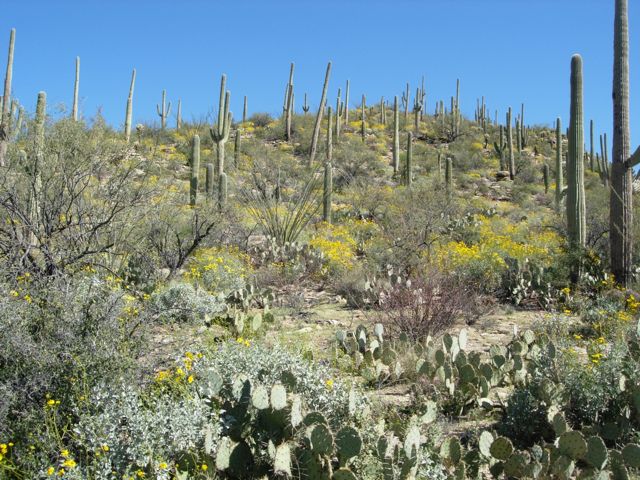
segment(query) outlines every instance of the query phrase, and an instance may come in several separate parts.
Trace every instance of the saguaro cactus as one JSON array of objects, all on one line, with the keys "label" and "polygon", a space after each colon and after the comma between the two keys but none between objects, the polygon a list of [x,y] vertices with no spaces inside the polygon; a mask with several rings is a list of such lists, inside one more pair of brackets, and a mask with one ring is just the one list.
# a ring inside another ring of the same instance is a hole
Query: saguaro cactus
[{"label": "saguaro cactus", "polygon": [[399,141],[400,143],[399,134],[399,113],[398,98],[396,95],[394,98],[394,126],[393,143],[392,154],[393,170],[395,176],[398,172],[399,166]]},{"label": "saguaro cactus", "polygon": [[212,198],[214,189],[213,185],[214,183],[214,165],[211,163],[207,163],[205,166],[206,170],[205,185],[205,189],[207,198]]},{"label": "saguaro cactus", "polygon": [[80,57],[76,57],[75,68],[75,76],[74,89],[72,109],[72,117],[74,121],[78,121],[78,97],[79,91],[80,69]]},{"label": "saguaro cactus", "polygon": [[509,154],[509,162],[508,166],[510,179],[514,180],[516,172],[515,171],[515,162],[513,144],[512,121],[512,110],[509,106],[507,113],[507,118],[506,116],[507,124],[507,138]]},{"label": "saguaro cactus", "polygon": [[178,102],[177,106],[176,121],[176,129],[178,130],[180,129],[182,124],[181,111],[181,99],[179,99]]},{"label": "saguaro cactus", "polygon": [[8,147],[9,136],[8,135],[8,125],[10,121],[10,105],[12,77],[15,37],[15,29],[11,29],[10,35],[8,55],[7,65],[4,86],[4,92],[1,116],[0,121],[0,167],[5,166],[6,162],[5,158]]},{"label": "saguaro cactus", "polygon": [[237,128],[235,133],[234,152],[234,164],[236,168],[238,168],[240,164],[241,148],[241,132],[239,128]]},{"label": "saguaro cactus", "polygon": [[556,152],[555,177],[556,181],[555,194],[555,202],[557,211],[559,211],[561,206],[564,182],[563,177],[562,135],[561,119],[558,117],[556,121]]},{"label": "saguaro cactus", "polygon": [[341,99],[341,90],[339,87],[336,101],[335,120],[335,132],[336,140],[338,140],[340,135],[341,127],[342,129],[341,122],[341,117],[343,113],[344,105]]},{"label": "saguaro cactus", "polygon": [[[584,136],[583,113],[583,95],[582,58],[578,55],[573,55],[571,62],[571,97],[569,135],[567,162],[567,198],[566,202],[567,214],[568,238],[571,248],[580,250],[584,247],[586,239],[586,218],[584,180]],[[572,276],[577,280],[581,266],[576,262]]]},{"label": "saguaro cactus", "polygon": [[412,183],[412,165],[413,149],[412,145],[413,139],[413,133],[409,130],[407,138],[407,145],[406,162],[404,176],[405,185],[410,187]]},{"label": "saguaro cactus", "polygon": [[305,115],[307,114],[310,109],[310,107],[307,102],[307,95],[305,92],[304,96],[304,100],[303,104],[302,109]]},{"label": "saguaro cactus", "polygon": [[226,173],[222,172],[219,176],[218,199],[218,204],[220,211],[227,205],[228,192],[227,177]]},{"label": "saguaro cactus", "polygon": [[162,90],[162,101],[161,106],[157,104],[157,113],[161,120],[161,128],[163,131],[166,127],[166,122],[171,110],[171,102],[168,103],[168,107],[166,104],[166,90]]},{"label": "saguaro cactus", "polygon": [[291,134],[293,107],[293,87],[294,65],[293,61],[290,65],[290,71],[288,83],[286,88],[284,106],[283,104],[283,109],[285,116],[285,137],[286,141],[291,141]]},{"label": "saguaro cactus", "polygon": [[329,106],[328,111],[327,143],[326,148],[326,159],[324,173],[323,198],[323,220],[328,223],[331,223],[332,219],[332,192],[333,188],[332,169],[332,110]]},{"label": "saguaro cactus", "polygon": [[46,109],[46,93],[42,91],[38,93],[34,126],[35,141],[34,150],[35,156],[31,173],[33,180],[33,188],[29,194],[29,222],[30,226],[28,235],[30,244],[37,246],[38,240],[38,226],[40,214],[40,197],[42,186],[41,176],[40,172],[44,158],[44,154]]},{"label": "saguaro cactus", "polygon": [[244,124],[247,120],[248,106],[248,102],[247,97],[245,94],[243,104],[243,108],[242,123]]},{"label": "saguaro cactus", "polygon": [[331,62],[329,62],[327,66],[323,88],[320,103],[317,114],[313,132],[312,136],[312,140],[308,162],[308,165],[312,165],[317,151],[317,147],[322,119],[325,107],[326,97],[330,75],[331,69]]},{"label": "saguaro cactus", "polygon": [[593,120],[590,120],[590,151],[589,155],[590,165],[590,169],[593,173],[597,167],[597,163],[595,162],[594,143],[594,124]]},{"label": "saguaro cactus", "polygon": [[629,53],[628,30],[628,0],[616,0],[615,5],[614,40],[613,108],[613,132],[612,159],[610,175],[611,192],[610,197],[610,251],[612,272],[616,280],[626,287],[631,279],[632,254],[633,205],[632,168],[640,162],[640,147],[630,158],[629,91]]},{"label": "saguaro cactus", "polygon": [[193,136],[192,147],[191,163],[190,188],[190,205],[195,206],[197,202],[199,169],[200,169],[200,138],[197,134]]},{"label": "saguaro cactus", "polygon": [[362,142],[365,142],[366,138],[366,98],[364,94],[362,95],[361,112],[361,134]]},{"label": "saguaro cactus", "polygon": [[348,79],[346,82],[345,96],[344,107],[344,124],[348,126],[349,118],[349,108],[350,86],[350,82]]},{"label": "saguaro cactus", "polygon": [[230,92],[226,90],[226,75],[222,74],[221,80],[219,102],[218,119],[217,123],[210,129],[210,134],[217,147],[217,160],[216,171],[217,175],[221,175],[224,171],[225,151],[225,145],[228,140],[232,121],[232,115],[229,110],[230,98]]},{"label": "saguaro cactus", "polygon": [[452,169],[453,171],[452,161],[452,157],[447,157],[445,163],[445,186],[447,194],[451,196],[453,189],[453,176]]},{"label": "saguaro cactus", "polygon": [[130,140],[132,120],[132,105],[134,90],[136,75],[136,70],[134,67],[132,74],[129,92],[126,108],[125,119],[125,137],[127,144]]},{"label": "saguaro cactus", "polygon": [[543,181],[545,190],[545,194],[547,194],[549,190],[550,179],[549,176],[549,167],[547,163],[546,162],[543,166]]}]

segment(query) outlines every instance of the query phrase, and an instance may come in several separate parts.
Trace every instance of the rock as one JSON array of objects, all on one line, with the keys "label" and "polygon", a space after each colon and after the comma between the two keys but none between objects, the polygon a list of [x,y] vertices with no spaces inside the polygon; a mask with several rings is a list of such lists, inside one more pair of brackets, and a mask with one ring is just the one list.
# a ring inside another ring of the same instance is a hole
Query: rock
[{"label": "rock", "polygon": [[495,176],[497,181],[501,181],[509,179],[510,177],[509,171],[498,171]]}]

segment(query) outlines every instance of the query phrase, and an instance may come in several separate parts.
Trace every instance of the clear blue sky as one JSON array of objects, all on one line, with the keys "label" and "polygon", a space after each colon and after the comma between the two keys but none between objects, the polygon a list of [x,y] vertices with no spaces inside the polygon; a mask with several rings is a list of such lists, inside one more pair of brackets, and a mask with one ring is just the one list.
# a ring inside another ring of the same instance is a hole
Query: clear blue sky
[{"label": "clear blue sky", "polygon": [[[612,37],[614,0],[358,0],[274,1],[102,0],[3,0],[5,14],[0,17],[0,68],[3,72],[10,27],[17,28],[13,93],[32,112],[38,90],[47,91],[51,113],[61,104],[71,107],[75,56],[81,56],[81,113],[90,119],[100,107],[109,124],[122,125],[132,67],[138,72],[134,102],[134,123],[158,120],[154,109],[164,88],[174,104],[182,98],[183,118],[200,118],[211,112],[217,103],[220,74],[226,73],[236,119],[241,115],[243,94],[249,97],[249,111],[279,114],[290,61],[296,62],[296,101],[298,108],[306,91],[313,106],[317,105],[327,60],[334,62],[329,97],[333,103],[337,90],[350,78],[352,87],[351,104],[357,103],[364,92],[371,101],[401,93],[408,80],[414,89],[424,73],[430,113],[437,98],[447,100],[454,94],[456,77],[461,79],[461,105],[465,114],[472,117],[477,97],[485,95],[490,112],[498,109],[503,122],[505,107],[526,104],[526,122],[551,124],[558,115],[568,124],[570,56],[575,53],[583,55],[585,72],[585,119],[595,119],[597,132],[611,130]],[[640,126],[640,92],[637,72],[640,68],[640,1],[630,0],[632,135]]]}]

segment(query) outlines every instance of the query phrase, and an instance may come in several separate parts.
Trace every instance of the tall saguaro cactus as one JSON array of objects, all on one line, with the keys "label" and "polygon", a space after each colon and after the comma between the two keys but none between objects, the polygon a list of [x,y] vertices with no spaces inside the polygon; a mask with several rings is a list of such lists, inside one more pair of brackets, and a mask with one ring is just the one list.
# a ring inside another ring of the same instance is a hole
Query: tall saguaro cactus
[{"label": "tall saguaro cactus", "polygon": [[167,106],[166,101],[166,90],[162,90],[162,99],[161,106],[158,104],[156,105],[157,113],[161,120],[161,128],[163,131],[166,127],[166,121],[170,114],[171,108],[171,102],[169,102]]},{"label": "tall saguaro cactus", "polygon": [[597,165],[595,161],[594,144],[594,124],[593,120],[590,120],[590,151],[589,156],[590,164],[590,168],[591,172],[596,171]]},{"label": "tall saguaro cactus", "polygon": [[45,129],[46,113],[46,93],[42,91],[38,93],[34,125],[35,141],[34,150],[35,156],[31,173],[32,177],[33,187],[29,194],[29,221],[30,225],[29,234],[29,243],[37,247],[38,240],[37,235],[38,225],[40,214],[40,196],[42,187],[41,174],[40,172],[44,158]]},{"label": "tall saguaro cactus", "polygon": [[192,207],[196,205],[197,201],[198,187],[199,178],[200,160],[200,138],[197,134],[193,136],[192,147],[191,163],[190,188],[190,204]]},{"label": "tall saguaro cactus", "polygon": [[326,98],[331,69],[331,62],[329,62],[327,66],[323,88],[320,103],[317,114],[313,132],[309,158],[308,161],[308,165],[312,165],[316,155],[317,151],[317,147],[319,136],[323,113],[324,113]]},{"label": "tall saguaro cactus", "polygon": [[331,224],[332,218],[332,193],[333,189],[332,166],[332,153],[333,149],[332,142],[332,110],[329,106],[327,115],[328,117],[327,139],[326,152],[326,159],[324,173],[323,196],[323,221]]},{"label": "tall saguaro cactus", "polygon": [[5,166],[7,162],[5,158],[7,153],[9,137],[8,133],[11,113],[10,110],[11,87],[12,81],[13,63],[15,39],[15,27],[10,33],[8,56],[4,87],[4,92],[1,116],[0,121],[0,167]]},{"label": "tall saguaro cactus", "polygon": [[72,109],[72,117],[74,121],[78,121],[78,99],[79,91],[80,69],[80,57],[76,57],[75,68],[75,76],[74,89]]},{"label": "tall saguaro cactus", "polygon": [[293,62],[290,65],[290,71],[288,83],[286,88],[285,97],[283,108],[285,116],[285,137],[286,141],[291,141],[291,134],[293,107],[293,94],[294,96],[293,88],[294,88],[293,84],[294,68],[295,66]]},{"label": "tall saguaro cactus", "polygon": [[610,169],[610,251],[612,272],[616,280],[626,287],[631,279],[632,249],[633,207],[632,168],[640,162],[640,147],[630,158],[629,91],[629,52],[628,29],[628,0],[615,0],[614,40],[613,101],[613,130],[612,161]]},{"label": "tall saguaro cactus", "polygon": [[341,131],[342,126],[341,125],[341,118],[343,113],[344,105],[341,99],[341,90],[339,87],[336,100],[335,121],[335,131],[336,141],[339,139]]},{"label": "tall saguaro cactus", "polygon": [[230,92],[226,90],[226,76],[224,73],[221,78],[218,115],[217,123],[210,129],[210,134],[217,147],[217,158],[216,173],[219,177],[224,171],[225,151],[225,145],[228,140],[232,121],[232,115],[229,110],[230,98]]},{"label": "tall saguaro cactus", "polygon": [[349,118],[349,108],[350,86],[350,82],[348,79],[346,82],[345,96],[344,107],[344,124],[348,126]]},{"label": "tall saguaro cactus", "polygon": [[397,174],[399,167],[399,148],[400,143],[399,134],[399,111],[398,98],[396,95],[394,98],[394,127],[393,140],[392,155],[393,169],[394,175]]},{"label": "tall saguaro cactus", "polygon": [[181,104],[181,99],[179,99],[178,102],[177,106],[176,121],[176,130],[180,130],[180,129],[182,125]]},{"label": "tall saguaro cactus", "polygon": [[558,117],[556,121],[556,153],[555,176],[556,181],[555,196],[555,203],[556,209],[559,213],[562,200],[564,179],[563,178],[562,134],[561,118]]},{"label": "tall saguaro cactus", "polygon": [[446,193],[450,196],[453,191],[453,174],[452,169],[453,171],[452,158],[448,156],[445,161],[445,185]]},{"label": "tall saguaro cactus", "polygon": [[[586,215],[584,181],[584,135],[583,112],[583,92],[582,59],[580,55],[574,55],[571,60],[571,91],[570,116],[567,163],[567,197],[566,201],[567,215],[568,239],[571,247],[578,250],[584,247],[586,240]],[[576,263],[572,275],[576,281],[579,274],[579,263]]]},{"label": "tall saguaro cactus", "polygon": [[413,150],[413,134],[410,130],[407,137],[407,145],[406,162],[404,176],[405,185],[410,187],[412,183],[412,178],[413,174],[412,170]]},{"label": "tall saguaro cactus", "polygon": [[244,96],[243,107],[242,121],[243,125],[247,120],[248,108],[248,100],[246,95]]},{"label": "tall saguaro cactus", "polygon": [[130,140],[132,120],[132,105],[134,90],[136,75],[136,70],[134,67],[132,74],[129,92],[126,108],[125,121],[125,137],[127,144]]},{"label": "tall saguaro cactus", "polygon": [[509,154],[509,162],[508,166],[510,179],[514,180],[516,172],[515,171],[515,163],[513,143],[512,122],[512,110],[509,106],[507,113],[507,118],[506,116],[507,124],[507,138]]},{"label": "tall saguaro cactus", "polygon": [[361,110],[361,136],[362,142],[365,142],[366,138],[366,98],[364,94],[362,95]]}]

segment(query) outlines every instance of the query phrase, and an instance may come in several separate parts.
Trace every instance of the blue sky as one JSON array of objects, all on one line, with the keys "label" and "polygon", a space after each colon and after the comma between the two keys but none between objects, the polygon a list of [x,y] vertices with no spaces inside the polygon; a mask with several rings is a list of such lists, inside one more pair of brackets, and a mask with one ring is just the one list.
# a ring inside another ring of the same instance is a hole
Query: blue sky
[{"label": "blue sky", "polygon": [[[159,120],[154,110],[164,88],[174,105],[182,98],[183,118],[204,118],[217,104],[220,74],[226,73],[236,119],[241,115],[243,95],[249,96],[249,111],[279,114],[290,62],[295,61],[296,102],[298,107],[307,91],[312,107],[318,103],[327,60],[333,62],[329,99],[333,102],[338,88],[351,79],[351,105],[357,103],[364,92],[371,101],[400,94],[408,80],[414,89],[425,74],[428,108],[432,112],[435,100],[448,100],[455,92],[455,78],[461,78],[461,103],[464,115],[473,116],[476,99],[484,94],[491,113],[497,108],[502,122],[506,107],[525,103],[527,124],[551,124],[558,115],[568,124],[570,58],[575,52],[584,56],[585,120],[595,119],[597,132],[611,130],[612,29],[614,0],[374,0],[284,1],[92,0],[3,0],[5,14],[0,17],[0,67],[3,73],[10,27],[17,28],[13,93],[32,112],[38,90],[47,91],[51,114],[64,104],[71,109],[75,56],[81,56],[81,114],[89,120],[100,107],[107,121],[117,127],[122,124],[132,67],[138,69],[134,104],[134,123]],[[640,34],[640,4],[630,1],[631,68],[631,122],[639,126],[640,95],[634,95],[640,59],[636,48]]]}]

